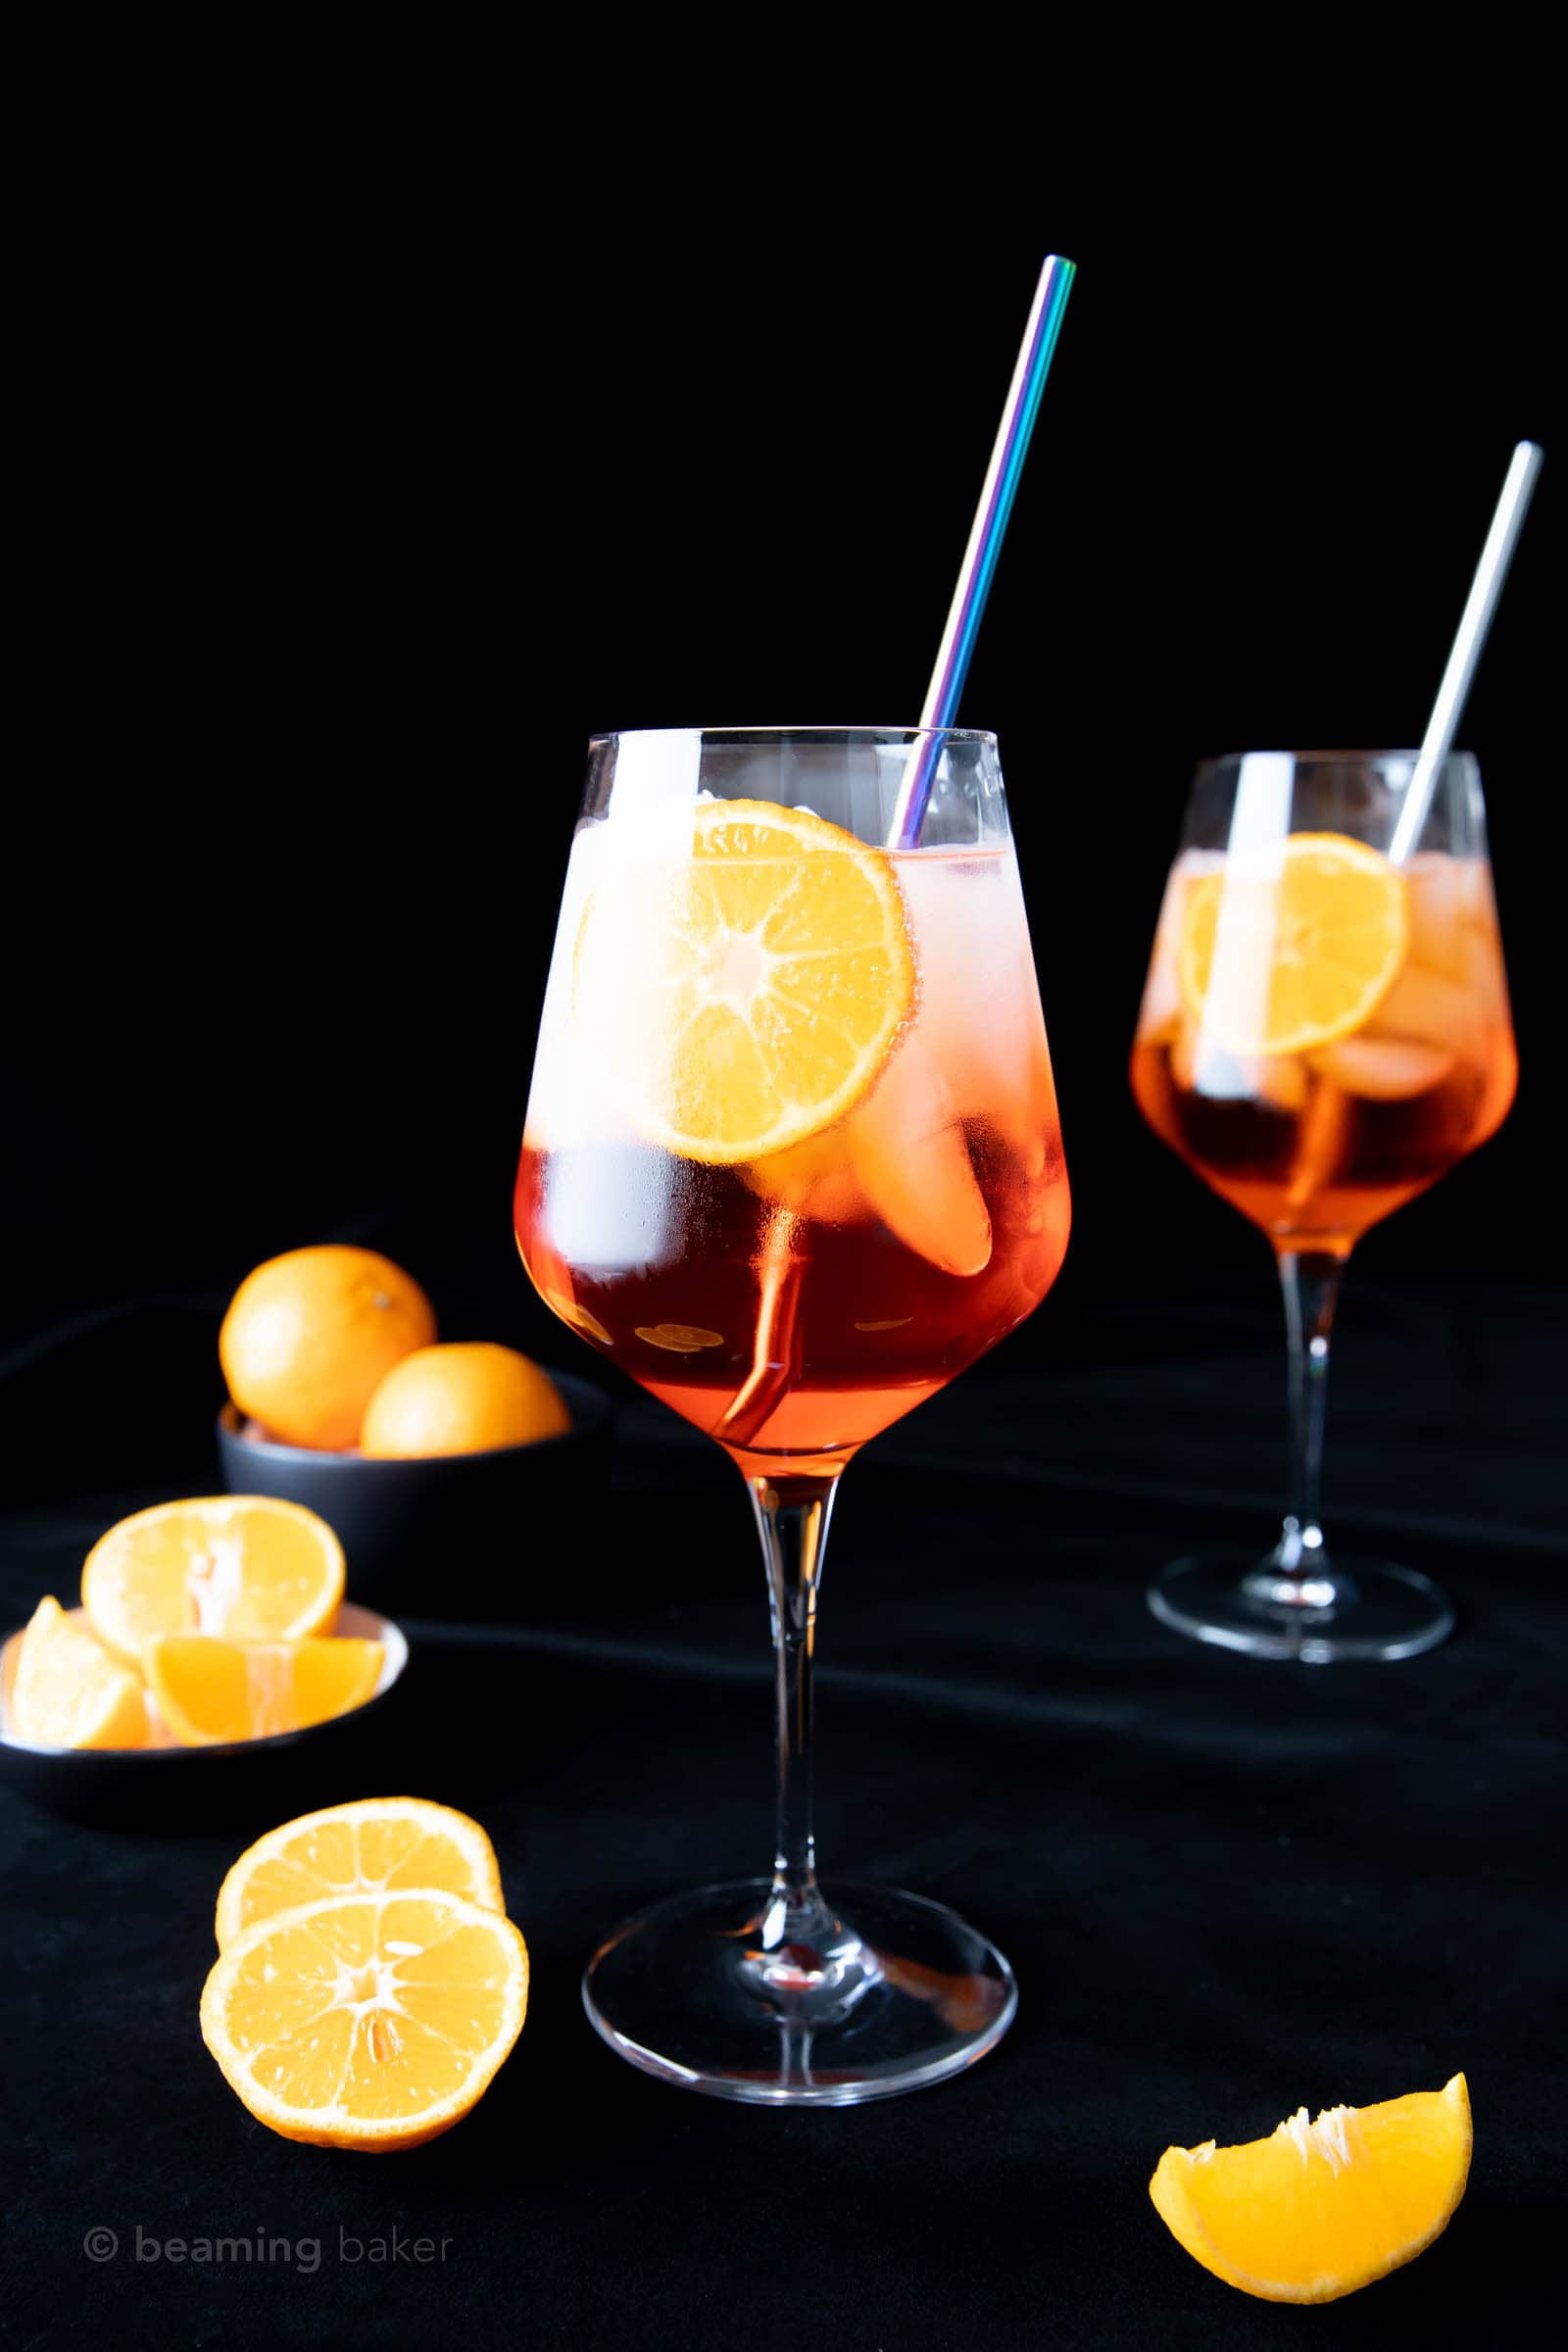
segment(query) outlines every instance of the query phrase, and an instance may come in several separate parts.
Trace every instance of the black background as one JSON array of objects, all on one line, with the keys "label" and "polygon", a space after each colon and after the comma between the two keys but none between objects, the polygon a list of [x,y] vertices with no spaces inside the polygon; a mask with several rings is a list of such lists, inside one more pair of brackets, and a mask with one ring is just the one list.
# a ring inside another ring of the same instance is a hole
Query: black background
[{"label": "black background", "polygon": [[[9,1156],[12,1328],[149,1291],[221,1296],[262,1256],[324,1237],[394,1240],[466,1329],[541,1344],[551,1328],[515,1269],[508,1206],[541,985],[590,729],[646,724],[909,719],[918,709],[1044,247],[1081,267],[961,710],[1001,736],[1062,1104],[1076,1229],[1055,1305],[1008,1346],[1028,1364],[1057,1317],[1116,1290],[1269,1277],[1259,1243],[1147,1135],[1125,1089],[1126,1054],[1165,870],[1195,761],[1224,749],[1417,742],[1514,439],[1549,437],[1555,278],[1525,168],[1331,207],[1285,179],[1062,173],[1059,191],[976,180],[959,212],[927,215],[852,176],[832,207],[670,186],[648,149],[542,212],[543,168],[514,170],[448,126],[440,143],[230,169],[203,207],[160,155],[93,196],[35,285],[25,374],[27,484],[37,497],[22,671],[41,723],[16,798],[8,938],[25,1146]],[[1363,1246],[1369,1267],[1534,1276],[1549,1250],[1557,1194],[1548,1148],[1562,991],[1556,897],[1565,850],[1553,598],[1561,496],[1548,462],[1460,737],[1482,760],[1525,1078],[1498,1141]]]},{"label": "black background", "polygon": [[[773,126],[747,106],[604,107],[601,86],[438,74],[391,108],[298,58],[288,106],[242,131],[230,79],[169,124],[64,142],[24,207],[15,374],[23,587],[7,878],[6,1372],[6,1622],[74,1580],[84,1545],[122,1511],[209,1479],[217,1317],[234,1282],[270,1251],[332,1237],[387,1247],[431,1288],[448,1336],[494,1336],[586,1365],[528,1292],[510,1238],[510,1194],[540,992],[589,730],[635,724],[910,718],[920,700],[1043,250],[1081,268],[962,710],[1001,736],[1062,1104],[1076,1224],[1064,1276],[1032,1324],[857,1464],[842,1504],[824,1643],[823,1831],[838,1865],[946,1895],[994,1932],[1018,1966],[1024,2005],[1005,2049],[960,2084],[855,2117],[754,2117],[650,2086],[591,2043],[574,1989],[592,1936],[635,1902],[756,1862],[765,1830],[763,1619],[734,1473],[667,1413],[625,1414],[614,1490],[565,1533],[522,1526],[431,1584],[433,1609],[514,1573],[526,1603],[512,1634],[415,1626],[417,1712],[376,1775],[472,1808],[491,1828],[536,1970],[528,2033],[477,2117],[426,2153],[384,2168],[289,2147],[248,2123],[194,2043],[214,1887],[253,1823],[129,1836],[7,1807],[18,2340],[251,2342],[885,2346],[1276,2344],[1297,2321],[1207,2280],[1152,2221],[1142,2185],[1162,2144],[1267,2131],[1286,2103],[1378,2098],[1469,2068],[1479,2116],[1475,2180],[1455,2230],[1408,2275],[1306,2323],[1329,2342],[1533,2342],[1528,2297],[1556,2289],[1547,2193],[1562,2136],[1542,2077],[1563,1981],[1550,1814],[1561,1767],[1559,1188],[1553,1162],[1562,1009],[1557,267],[1528,121],[1497,160],[1409,101],[1328,110],[1304,136],[1260,104],[1146,147],[1125,122],[1088,162],[1057,154],[1072,93],[1031,86],[1032,144],[957,103],[889,135],[887,98]],[[1218,750],[1418,740],[1514,439],[1551,452],[1464,727],[1485,775],[1524,1078],[1499,1138],[1364,1243],[1351,1269],[1330,1453],[1331,1525],[1437,1573],[1462,1608],[1460,1638],[1411,1667],[1278,1674],[1176,1641],[1143,1610],[1142,1588],[1181,1539],[1261,1537],[1280,1492],[1279,1335],[1264,1246],[1142,1129],[1124,1063],[1160,891],[1194,762]],[[90,2266],[82,2233],[451,2231],[446,2277]]]}]

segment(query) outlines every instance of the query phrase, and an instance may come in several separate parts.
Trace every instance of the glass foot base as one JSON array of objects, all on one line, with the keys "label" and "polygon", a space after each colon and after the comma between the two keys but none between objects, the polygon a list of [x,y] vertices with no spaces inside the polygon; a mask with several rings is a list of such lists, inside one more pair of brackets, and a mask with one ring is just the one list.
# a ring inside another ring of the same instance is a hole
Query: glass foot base
[{"label": "glass foot base", "polygon": [[972,2064],[999,2041],[1016,2013],[1016,1986],[1009,1967],[995,1947],[947,1908],[914,1894],[830,1882],[822,1890],[828,1917],[810,1944],[763,1945],[773,1889],[765,1879],[710,1886],[658,1903],[620,1926],[601,1946],[584,1973],[583,1996],[589,2019],[606,2041],[634,2065],[669,2082],[729,2099],[777,2106],[853,2105],[933,2084]]},{"label": "glass foot base", "polygon": [[[1334,1552],[1331,1585],[1324,1565],[1314,1579],[1324,1597],[1321,1605],[1279,1597],[1288,1589],[1269,1560],[1238,1548],[1201,1553],[1173,1562],[1148,1589],[1149,1606],[1161,1622],[1186,1636],[1253,1655],[1316,1665],[1341,1660],[1392,1660],[1413,1655],[1439,1644],[1454,1629],[1454,1609],[1437,1586],[1422,1574],[1396,1565]],[[1300,1589],[1312,1595],[1313,1583]]]}]

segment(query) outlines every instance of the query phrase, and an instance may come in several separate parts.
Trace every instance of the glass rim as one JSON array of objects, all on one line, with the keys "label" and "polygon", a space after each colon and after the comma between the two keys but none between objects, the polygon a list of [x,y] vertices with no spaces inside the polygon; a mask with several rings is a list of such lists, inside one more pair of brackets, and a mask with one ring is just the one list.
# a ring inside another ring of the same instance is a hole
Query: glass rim
[{"label": "glass rim", "polygon": [[847,738],[887,743],[902,748],[923,740],[983,745],[997,750],[997,737],[993,731],[954,726],[849,724],[817,724],[796,725],[767,724],[747,726],[631,728],[597,731],[589,736],[590,751],[617,743],[697,738],[707,742],[740,745],[791,738]]},{"label": "glass rim", "polygon": [[[1377,761],[1418,761],[1421,756],[1419,747],[1395,747],[1386,746],[1326,750],[1255,749],[1229,752],[1200,759],[1198,763],[1198,773],[1238,763],[1251,758],[1287,759],[1298,764],[1326,766],[1371,763]],[[1475,754],[1457,747],[1449,750],[1442,763],[1444,767],[1456,762],[1474,762]]]}]

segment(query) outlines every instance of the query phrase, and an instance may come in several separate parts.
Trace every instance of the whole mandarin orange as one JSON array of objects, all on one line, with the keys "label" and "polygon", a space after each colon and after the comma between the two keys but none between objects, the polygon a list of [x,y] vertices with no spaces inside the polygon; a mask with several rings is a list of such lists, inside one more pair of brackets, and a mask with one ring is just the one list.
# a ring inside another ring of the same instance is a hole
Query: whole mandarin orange
[{"label": "whole mandarin orange", "polygon": [[220,1359],[235,1404],[282,1442],[323,1449],[350,1449],[358,1444],[366,1404],[389,1369],[436,1338],[435,1315],[423,1292],[401,1268],[378,1252],[342,1244],[297,1249],[264,1263],[245,1279],[230,1303],[220,1334]]},{"label": "whole mandarin orange", "polygon": [[486,1342],[426,1347],[409,1355],[387,1373],[367,1405],[361,1437],[361,1451],[371,1457],[408,1457],[455,1454],[529,1443],[567,1432],[570,1418],[558,1390],[543,1371],[519,1351]]}]

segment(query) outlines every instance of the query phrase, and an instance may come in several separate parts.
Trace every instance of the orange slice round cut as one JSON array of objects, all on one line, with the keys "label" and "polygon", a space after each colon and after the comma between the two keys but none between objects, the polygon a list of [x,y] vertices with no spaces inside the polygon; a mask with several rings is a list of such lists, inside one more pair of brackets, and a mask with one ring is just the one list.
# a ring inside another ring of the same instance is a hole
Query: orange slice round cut
[{"label": "orange slice round cut", "polygon": [[1291,835],[1269,851],[1198,875],[1186,896],[1179,946],[1179,979],[1184,1003],[1209,1037],[1238,1054],[1283,1055],[1318,1048],[1351,1034],[1368,1021],[1393,987],[1405,959],[1409,941],[1408,890],[1404,876],[1379,853],[1348,837],[1327,833]]},{"label": "orange slice round cut", "polygon": [[286,2138],[348,2149],[376,2150],[413,2147],[451,2128],[477,2103],[516,2040],[526,2010],[529,1960],[523,1938],[507,1918],[445,1888],[333,1895],[289,1909],[245,1928],[220,1953],[205,1984],[200,2009],[203,2038],[233,2090],[254,2117]]},{"label": "orange slice round cut", "polygon": [[483,1828],[464,1812],[411,1796],[361,1800],[317,1810],[281,1825],[255,1841],[230,1868],[220,1890],[215,1923],[219,1949],[225,1949],[244,1930],[288,1908],[332,1895],[435,1887],[500,1912],[505,1906],[496,1853]]},{"label": "orange slice round cut", "polygon": [[180,1745],[206,1745],[270,1737],[331,1719],[365,1703],[374,1692],[385,1655],[382,1642],[356,1639],[311,1639],[290,1642],[238,1642],[212,1635],[175,1633],[152,1636],[143,1651],[148,1683],[170,1731]]},{"label": "orange slice round cut", "polygon": [[17,1732],[24,1739],[50,1747],[125,1748],[147,1745],[148,1727],[142,1684],[100,1643],[77,1612],[67,1613],[52,1595],[41,1600],[22,1639],[10,1697],[10,1711]]},{"label": "orange slice round cut", "polygon": [[580,1029],[634,1127],[674,1153],[709,1164],[739,1164],[782,1151],[830,1126],[868,1094],[915,1002],[915,961],[903,899],[888,857],[808,811],[736,799],[694,804],[689,840],[629,831],[624,845],[611,843],[579,933],[574,963],[574,1011]]},{"label": "orange slice round cut", "polygon": [[334,1531],[312,1511],[289,1501],[264,1496],[223,1496],[174,1501],[150,1507],[117,1524],[94,1545],[83,1566],[81,1597],[94,1634],[124,1664],[139,1668],[146,1641],[158,1634],[187,1631],[223,1635],[240,1641],[291,1641],[331,1632],[343,1596],[345,1573],[343,1549]]},{"label": "orange slice round cut", "polygon": [[1309,2123],[1303,2108],[1264,2139],[1229,2147],[1167,2148],[1150,2184],[1152,2202],[1180,2244],[1202,2266],[1243,2292],[1277,2302],[1321,2303],[1347,2295],[1416,2258],[1443,2231],[1464,2193],[1471,2156],[1472,2125],[1466,2081],[1460,2073],[1439,2092],[1415,2093],[1365,2108],[1336,2106]]}]

